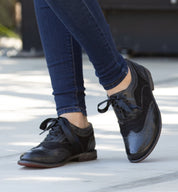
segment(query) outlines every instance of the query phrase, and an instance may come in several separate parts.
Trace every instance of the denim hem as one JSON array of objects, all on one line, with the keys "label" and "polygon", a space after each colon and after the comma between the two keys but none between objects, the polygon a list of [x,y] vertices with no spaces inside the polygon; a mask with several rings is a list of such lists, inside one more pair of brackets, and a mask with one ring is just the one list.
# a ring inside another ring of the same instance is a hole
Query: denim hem
[{"label": "denim hem", "polygon": [[103,85],[104,89],[107,90],[111,89],[115,87],[120,83],[121,83],[121,81],[125,78],[128,73],[128,66],[127,69],[123,71],[122,72],[119,76],[119,78],[115,81],[112,83],[105,85]]},{"label": "denim hem", "polygon": [[60,116],[62,114],[66,113],[79,112],[83,112],[81,113],[85,116],[87,116],[87,114],[86,110],[85,110],[80,107],[67,107],[69,108],[65,108],[58,110],[57,111],[58,116]]}]

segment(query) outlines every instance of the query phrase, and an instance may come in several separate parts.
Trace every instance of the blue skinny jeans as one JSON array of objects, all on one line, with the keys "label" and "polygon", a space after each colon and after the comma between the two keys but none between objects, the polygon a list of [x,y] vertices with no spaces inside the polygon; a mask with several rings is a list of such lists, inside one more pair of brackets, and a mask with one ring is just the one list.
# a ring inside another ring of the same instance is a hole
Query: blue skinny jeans
[{"label": "blue skinny jeans", "polygon": [[105,90],[111,89],[120,83],[125,77],[128,72],[128,69],[125,61],[118,51],[112,37],[109,26],[107,23],[97,0],[34,0],[36,15],[41,39],[45,55],[50,76],[58,115],[71,112],[81,112],[85,115],[87,115],[85,101],[85,90],[83,78],[82,59],[82,48],[85,50],[89,58],[95,69],[96,76],[99,78],[99,81]]}]

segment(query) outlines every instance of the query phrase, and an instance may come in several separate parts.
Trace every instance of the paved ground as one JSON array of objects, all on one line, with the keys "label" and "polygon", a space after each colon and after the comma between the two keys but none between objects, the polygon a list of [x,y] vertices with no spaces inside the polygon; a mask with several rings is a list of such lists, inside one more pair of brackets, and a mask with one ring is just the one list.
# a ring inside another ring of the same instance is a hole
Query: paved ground
[{"label": "paved ground", "polygon": [[43,139],[44,135],[39,136],[40,131],[38,127],[41,121],[48,117],[55,117],[56,115],[54,102],[51,93],[50,82],[44,59],[9,59],[5,57],[0,57],[0,132],[0,191],[9,192],[13,191],[26,192],[36,191],[69,192],[116,192],[120,191],[135,192],[146,192],[150,191],[157,192],[178,192],[178,59],[170,58],[139,58],[134,60],[147,66],[152,72],[156,88],[154,92],[162,113],[163,123],[163,129],[161,137],[157,146],[151,155],[144,161],[138,164],[130,164],[126,157],[122,140],[114,114],[111,110],[105,114],[98,114],[96,108],[97,103],[105,99],[105,93],[95,77],[93,69],[86,56],[84,58],[84,69],[87,92],[87,99],[89,119],[93,124],[95,128],[98,156],[98,160],[90,162],[79,163],[71,163],[63,167],[50,169],[32,169],[20,167],[16,163],[21,153],[36,145]]}]

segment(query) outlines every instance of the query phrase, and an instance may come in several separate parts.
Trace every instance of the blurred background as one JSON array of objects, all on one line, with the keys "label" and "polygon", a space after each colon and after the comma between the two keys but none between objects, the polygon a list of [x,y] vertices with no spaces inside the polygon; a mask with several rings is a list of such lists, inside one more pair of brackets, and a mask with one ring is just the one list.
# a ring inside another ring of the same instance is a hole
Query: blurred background
[{"label": "blurred background", "polygon": [[34,11],[33,0],[1,0],[0,5],[0,39],[1,37],[0,44],[1,51],[0,53],[1,55],[5,55],[13,57],[38,57],[43,56],[42,48],[37,26],[36,21],[35,15]]},{"label": "blurred background", "polygon": [[[178,56],[178,40],[177,36],[178,32],[178,0],[98,0],[103,10],[105,16],[110,27],[118,49],[121,53],[125,53],[132,56],[144,55],[151,56]],[[33,0],[1,0],[0,5],[0,54],[16,57],[39,57],[43,56],[43,53],[36,23],[33,4]]]}]

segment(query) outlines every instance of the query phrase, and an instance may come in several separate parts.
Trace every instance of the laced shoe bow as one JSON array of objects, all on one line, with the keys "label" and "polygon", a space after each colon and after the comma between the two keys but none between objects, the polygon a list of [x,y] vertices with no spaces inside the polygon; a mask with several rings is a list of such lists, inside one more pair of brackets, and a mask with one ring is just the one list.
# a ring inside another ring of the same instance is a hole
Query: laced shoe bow
[{"label": "laced shoe bow", "polygon": [[[122,124],[127,121],[131,120],[135,118],[142,112],[141,107],[138,106],[131,103],[131,100],[126,98],[126,96],[121,93],[119,94],[110,96],[108,99],[98,104],[98,108],[97,106],[98,112],[103,113],[107,111],[109,108],[111,104],[113,108],[114,108],[117,115],[118,120],[119,124]],[[106,104],[107,105],[103,108],[100,108],[105,102]]]}]

